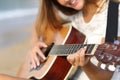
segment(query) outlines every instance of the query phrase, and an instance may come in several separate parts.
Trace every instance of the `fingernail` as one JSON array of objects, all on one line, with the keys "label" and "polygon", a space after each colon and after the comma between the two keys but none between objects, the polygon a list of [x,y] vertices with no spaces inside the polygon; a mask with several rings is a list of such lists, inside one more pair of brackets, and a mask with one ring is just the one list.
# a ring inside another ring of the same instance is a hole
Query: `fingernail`
[{"label": "fingernail", "polygon": [[46,60],[46,57],[43,57],[44,60]]},{"label": "fingernail", "polygon": [[69,54],[67,57],[67,60],[69,60]]},{"label": "fingernail", "polygon": [[33,66],[30,66],[30,69],[33,69]]},{"label": "fingernail", "polygon": [[37,65],[38,66],[41,64],[38,62]]}]

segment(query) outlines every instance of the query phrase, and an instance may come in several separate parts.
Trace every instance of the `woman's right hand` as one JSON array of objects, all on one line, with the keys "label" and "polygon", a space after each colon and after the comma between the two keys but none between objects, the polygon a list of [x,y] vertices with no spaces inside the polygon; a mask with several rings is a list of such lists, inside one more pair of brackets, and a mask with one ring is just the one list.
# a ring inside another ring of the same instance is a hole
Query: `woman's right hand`
[{"label": "woman's right hand", "polygon": [[33,67],[34,69],[38,66],[40,65],[40,58],[42,60],[46,60],[46,57],[45,56],[41,50],[41,48],[46,48],[47,46],[44,42],[38,41],[38,43],[37,41],[31,49],[30,52],[30,59],[31,63],[30,61],[31,70]]}]

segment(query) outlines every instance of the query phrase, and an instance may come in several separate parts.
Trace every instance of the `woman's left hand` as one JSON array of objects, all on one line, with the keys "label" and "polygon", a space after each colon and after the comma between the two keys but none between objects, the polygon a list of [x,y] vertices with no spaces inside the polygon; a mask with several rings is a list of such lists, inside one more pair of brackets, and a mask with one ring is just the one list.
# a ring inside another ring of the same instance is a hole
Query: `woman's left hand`
[{"label": "woman's left hand", "polygon": [[88,62],[90,57],[85,57],[85,55],[86,47],[84,48],[82,48],[75,53],[73,54],[68,55],[67,58],[68,62],[73,65],[75,66],[79,66],[84,67]]}]

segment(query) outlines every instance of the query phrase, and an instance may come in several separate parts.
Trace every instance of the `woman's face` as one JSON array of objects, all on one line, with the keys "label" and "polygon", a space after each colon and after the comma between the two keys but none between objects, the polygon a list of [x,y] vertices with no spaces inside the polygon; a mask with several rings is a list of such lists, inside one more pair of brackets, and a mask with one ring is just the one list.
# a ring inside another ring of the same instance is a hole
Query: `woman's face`
[{"label": "woman's face", "polygon": [[58,2],[59,3],[63,6],[72,8],[76,10],[81,10],[83,8],[85,1],[86,0],[57,0]]}]

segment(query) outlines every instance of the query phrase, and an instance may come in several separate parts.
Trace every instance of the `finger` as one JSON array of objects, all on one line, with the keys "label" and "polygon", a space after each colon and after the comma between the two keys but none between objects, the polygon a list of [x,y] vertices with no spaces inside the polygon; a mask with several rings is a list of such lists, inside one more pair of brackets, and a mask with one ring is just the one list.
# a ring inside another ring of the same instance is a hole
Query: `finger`
[{"label": "finger", "polygon": [[86,62],[89,62],[91,57],[89,56],[87,57],[86,58]]},{"label": "finger", "polygon": [[90,61],[90,60],[92,56],[90,55],[85,55],[85,62],[86,60],[85,65]]},{"label": "finger", "polygon": [[37,54],[34,54],[33,58],[35,62],[35,63],[38,67],[40,64],[39,58],[38,58]]},{"label": "finger", "polygon": [[73,65],[75,61],[74,56],[71,54],[67,56],[67,59],[69,63]]},{"label": "finger", "polygon": [[84,66],[85,62],[85,54],[86,48],[81,48],[79,51],[80,61],[80,65],[83,66]]},{"label": "finger", "polygon": [[44,60],[46,60],[46,58],[42,51],[37,47],[36,50],[36,52],[38,55],[39,56]]},{"label": "finger", "polygon": [[38,42],[38,46],[41,47],[47,47],[47,45],[43,42]]},{"label": "finger", "polygon": [[78,66],[80,62],[80,58],[79,53],[75,53],[74,55],[75,59],[74,64],[76,66]]},{"label": "finger", "polygon": [[31,69],[33,69],[34,68],[35,70],[36,66],[34,59],[32,57],[31,62]]},{"label": "finger", "polygon": [[31,68],[36,68],[36,65],[37,67],[40,63],[39,60],[37,56],[37,49],[35,47],[33,50],[32,48],[31,55]]}]

